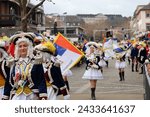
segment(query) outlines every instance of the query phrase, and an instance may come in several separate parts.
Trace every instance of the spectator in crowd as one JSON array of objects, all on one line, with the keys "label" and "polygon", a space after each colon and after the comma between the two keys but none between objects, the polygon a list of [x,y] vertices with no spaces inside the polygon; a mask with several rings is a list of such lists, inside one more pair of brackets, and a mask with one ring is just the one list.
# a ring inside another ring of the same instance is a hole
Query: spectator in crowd
[{"label": "spectator in crowd", "polygon": [[136,71],[137,73],[138,71],[138,53],[139,51],[137,47],[139,46],[136,44],[134,44],[132,50],[131,48],[131,53],[132,67],[132,72]]},{"label": "spectator in crowd", "polygon": [[141,66],[141,70],[140,74],[143,74],[143,66],[145,62],[145,61],[147,58],[146,45],[144,42],[141,42],[140,46],[141,44],[141,48],[140,48],[138,56],[140,65]]}]

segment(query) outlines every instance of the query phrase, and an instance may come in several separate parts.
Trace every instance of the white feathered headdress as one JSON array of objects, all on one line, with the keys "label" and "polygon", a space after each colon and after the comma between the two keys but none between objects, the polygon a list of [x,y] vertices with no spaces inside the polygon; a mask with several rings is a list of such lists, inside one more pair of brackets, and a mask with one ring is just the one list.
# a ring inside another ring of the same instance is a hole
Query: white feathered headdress
[{"label": "white feathered headdress", "polygon": [[93,47],[94,48],[94,52],[98,47],[98,44],[95,42],[88,42],[88,44],[87,42],[85,46],[86,48],[85,54],[86,52],[86,54],[90,53],[90,48]]},{"label": "white feathered headdress", "polygon": [[91,47],[98,48],[98,44],[95,42],[88,42],[88,44],[87,42],[85,46],[88,47],[86,48]]}]

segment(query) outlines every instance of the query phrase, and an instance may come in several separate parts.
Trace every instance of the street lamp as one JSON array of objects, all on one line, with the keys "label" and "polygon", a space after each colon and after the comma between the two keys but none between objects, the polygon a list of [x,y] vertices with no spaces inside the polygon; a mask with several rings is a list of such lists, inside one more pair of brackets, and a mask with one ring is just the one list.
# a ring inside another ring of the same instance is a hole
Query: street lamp
[{"label": "street lamp", "polygon": [[64,17],[64,35],[65,37],[67,33],[66,28],[66,16],[67,12],[65,12],[63,13]]}]

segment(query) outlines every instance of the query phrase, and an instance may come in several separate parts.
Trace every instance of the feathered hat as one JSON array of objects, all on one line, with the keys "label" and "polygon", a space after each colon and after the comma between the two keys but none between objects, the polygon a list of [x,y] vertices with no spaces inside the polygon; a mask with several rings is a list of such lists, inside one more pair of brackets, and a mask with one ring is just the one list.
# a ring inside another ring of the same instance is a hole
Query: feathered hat
[{"label": "feathered hat", "polygon": [[46,41],[46,37],[45,37],[41,34],[37,33],[33,33],[35,34],[34,41],[35,44],[40,44],[42,42]]},{"label": "feathered hat", "polygon": [[139,45],[143,46],[141,47],[146,47],[146,43],[142,41],[143,42],[139,42]]},{"label": "feathered hat", "polygon": [[2,54],[2,59],[4,56],[4,58],[8,55],[5,48],[6,44],[6,42],[4,41],[0,41],[0,51]]},{"label": "feathered hat", "polygon": [[16,34],[10,37],[10,42],[14,43],[15,46],[16,44],[16,42],[25,41],[29,40],[30,41],[33,43],[33,40],[35,36],[35,34],[33,33],[27,32],[29,33],[22,32],[18,34]]},{"label": "feathered hat", "polygon": [[102,47],[104,45],[101,43],[97,43],[98,47]]},{"label": "feathered hat", "polygon": [[6,42],[4,41],[0,41],[0,48],[4,49],[5,51]]},{"label": "feathered hat", "polygon": [[98,47],[98,44],[95,42],[88,42],[87,44],[86,42],[86,46],[85,44],[86,49],[85,53],[88,54],[90,53],[90,48],[94,48],[94,51],[95,53]]},{"label": "feathered hat", "polygon": [[98,48],[98,44],[95,42],[88,42],[88,44],[87,42],[85,46],[88,47],[86,48],[91,47]]},{"label": "feathered hat", "polygon": [[42,43],[36,46],[35,45],[35,50],[39,50],[40,51],[49,53],[53,55],[55,54],[56,49],[54,45],[53,46],[52,42],[48,41],[43,43]]},{"label": "feathered hat", "polygon": [[34,33],[29,32],[25,33],[26,32],[22,32],[18,34],[16,34],[10,37],[10,42],[14,44],[15,45],[15,49],[14,54],[16,59],[18,59],[20,54],[19,55],[18,47],[19,49],[18,45],[20,42],[24,42],[28,43],[29,47],[28,45],[28,49],[27,56],[28,56],[32,58],[33,50],[33,43],[34,41],[33,40],[35,36]]}]

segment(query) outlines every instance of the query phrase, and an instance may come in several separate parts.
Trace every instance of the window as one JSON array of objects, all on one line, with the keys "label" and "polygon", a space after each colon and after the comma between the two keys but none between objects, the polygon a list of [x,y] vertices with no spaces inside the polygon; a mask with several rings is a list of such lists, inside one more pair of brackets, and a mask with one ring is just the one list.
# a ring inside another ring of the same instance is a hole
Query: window
[{"label": "window", "polygon": [[149,31],[150,31],[150,23],[148,24],[146,24],[146,30]]},{"label": "window", "polygon": [[146,18],[150,18],[150,11],[148,10],[144,12],[146,13],[145,14]]},{"label": "window", "polygon": [[147,13],[146,16],[146,18],[150,18],[150,13]]}]

